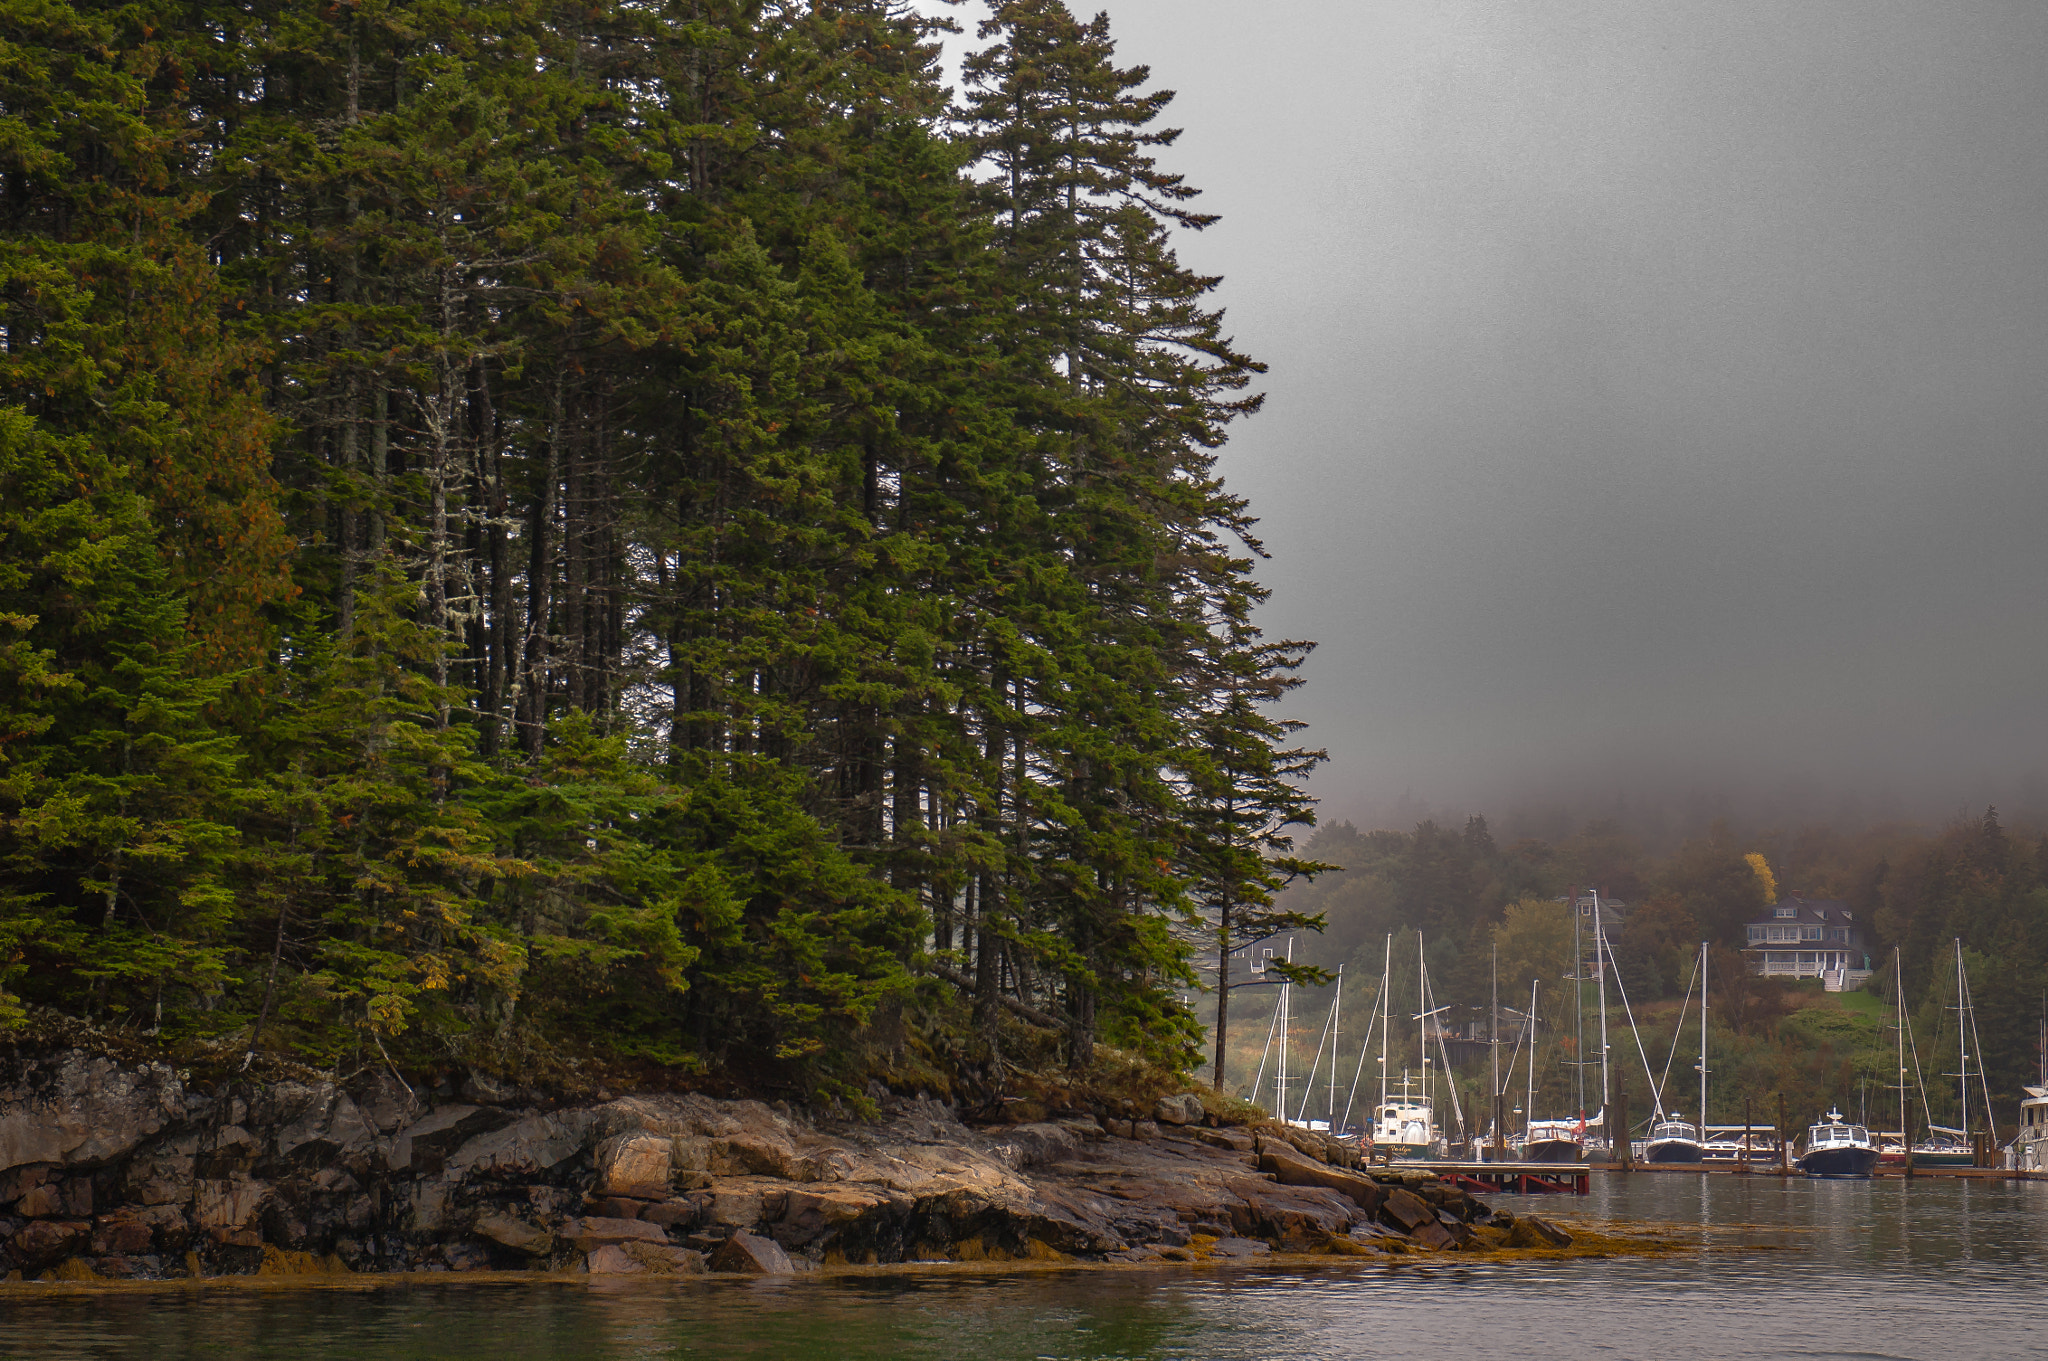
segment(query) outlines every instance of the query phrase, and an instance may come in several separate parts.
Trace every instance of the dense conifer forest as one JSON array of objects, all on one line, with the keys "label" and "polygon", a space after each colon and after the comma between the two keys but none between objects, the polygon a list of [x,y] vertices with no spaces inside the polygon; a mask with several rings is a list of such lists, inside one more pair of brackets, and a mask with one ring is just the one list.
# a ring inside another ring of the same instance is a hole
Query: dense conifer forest
[{"label": "dense conifer forest", "polygon": [[1253,517],[1213,468],[1230,425],[1257,410],[1259,363],[1234,348],[1206,278],[1178,263],[1173,238],[1210,224],[1169,164],[1168,93],[1056,0],[1009,0],[975,34],[957,99],[941,79],[937,22],[894,0],[601,0],[575,5],[385,0],[108,4],[31,0],[0,18],[0,1002],[7,1025],[60,1014],[172,1043],[287,1054],[308,1062],[599,1064],[813,1094],[857,1094],[878,1069],[1000,1082],[1007,1025],[1069,1064],[1105,1043],[1169,1071],[1193,1066],[1202,1034],[1181,1002],[1198,953],[1302,870],[1287,835],[1312,815],[1297,780],[1313,763],[1275,710],[1308,646],[1260,637]]}]

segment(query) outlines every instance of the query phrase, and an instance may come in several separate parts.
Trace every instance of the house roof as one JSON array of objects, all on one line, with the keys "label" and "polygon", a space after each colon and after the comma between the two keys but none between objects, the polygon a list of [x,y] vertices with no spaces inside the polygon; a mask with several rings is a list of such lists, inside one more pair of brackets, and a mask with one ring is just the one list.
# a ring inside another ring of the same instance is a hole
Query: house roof
[{"label": "house roof", "polygon": [[[1787,924],[1795,921],[1802,925],[1860,926],[1853,909],[1845,902],[1840,900],[1808,899],[1795,894],[1782,899],[1772,908],[1750,921],[1752,925]],[[1779,909],[1794,908],[1797,916],[1780,916]]]}]

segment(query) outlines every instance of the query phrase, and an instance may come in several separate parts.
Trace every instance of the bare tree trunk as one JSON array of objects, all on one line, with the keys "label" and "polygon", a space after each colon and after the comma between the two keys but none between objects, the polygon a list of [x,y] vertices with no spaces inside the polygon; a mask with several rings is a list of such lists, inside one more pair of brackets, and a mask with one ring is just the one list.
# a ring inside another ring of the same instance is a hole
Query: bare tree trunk
[{"label": "bare tree trunk", "polygon": [[1219,1094],[1224,1092],[1230,990],[1231,933],[1233,926],[1232,905],[1226,896],[1220,908],[1218,932],[1219,962],[1217,993],[1217,1012],[1214,1036],[1213,1087]]},{"label": "bare tree trunk", "polygon": [[563,377],[557,372],[552,396],[546,465],[533,513],[528,580],[528,606],[520,704],[523,715],[523,739],[530,760],[539,763],[545,739],[549,651],[548,628],[552,605],[552,538],[557,510],[556,490],[561,475],[561,445],[565,424]]}]

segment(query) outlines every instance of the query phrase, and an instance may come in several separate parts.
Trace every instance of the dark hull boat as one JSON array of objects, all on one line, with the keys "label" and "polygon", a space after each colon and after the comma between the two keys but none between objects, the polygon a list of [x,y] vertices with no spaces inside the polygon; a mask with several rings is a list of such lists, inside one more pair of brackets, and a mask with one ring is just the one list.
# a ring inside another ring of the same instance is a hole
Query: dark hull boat
[{"label": "dark hull boat", "polygon": [[1807,1153],[1800,1158],[1798,1166],[1809,1177],[1862,1179],[1870,1177],[1878,1162],[1878,1150],[1873,1147],[1840,1146],[1820,1149]]},{"label": "dark hull boat", "polygon": [[1798,1160],[1797,1166],[1806,1176],[1819,1178],[1868,1179],[1879,1162],[1880,1149],[1864,1126],[1848,1124],[1837,1110],[1831,1110],[1820,1124],[1809,1127],[1806,1152]]},{"label": "dark hull boat", "polygon": [[1696,1141],[1685,1139],[1660,1139],[1649,1142],[1645,1151],[1645,1161],[1654,1164],[1698,1164],[1704,1161],[1704,1150]]},{"label": "dark hull boat", "polygon": [[1554,1164],[1573,1164],[1584,1160],[1584,1145],[1578,1140],[1566,1137],[1539,1139],[1523,1144],[1523,1159],[1528,1162]]},{"label": "dark hull boat", "polygon": [[1700,1164],[1704,1159],[1705,1149],[1699,1137],[1699,1130],[1690,1123],[1675,1119],[1665,1119],[1654,1125],[1644,1151],[1644,1161],[1653,1164]]}]

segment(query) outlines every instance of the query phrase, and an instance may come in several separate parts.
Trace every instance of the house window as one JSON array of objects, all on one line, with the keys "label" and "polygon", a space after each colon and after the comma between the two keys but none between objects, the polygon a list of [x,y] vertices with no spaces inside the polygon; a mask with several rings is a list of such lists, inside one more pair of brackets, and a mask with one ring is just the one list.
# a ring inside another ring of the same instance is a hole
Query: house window
[{"label": "house window", "polygon": [[1779,919],[1796,919],[1798,914],[1797,906],[1777,906],[1775,910],[1774,916]]},{"label": "house window", "polygon": [[1807,941],[1819,941],[1822,937],[1822,929],[1817,926],[1801,927],[1801,939]]},{"label": "house window", "polygon": [[1748,939],[1753,942],[1765,939],[1764,933],[1766,928],[1756,925],[1752,925],[1747,928]]}]

